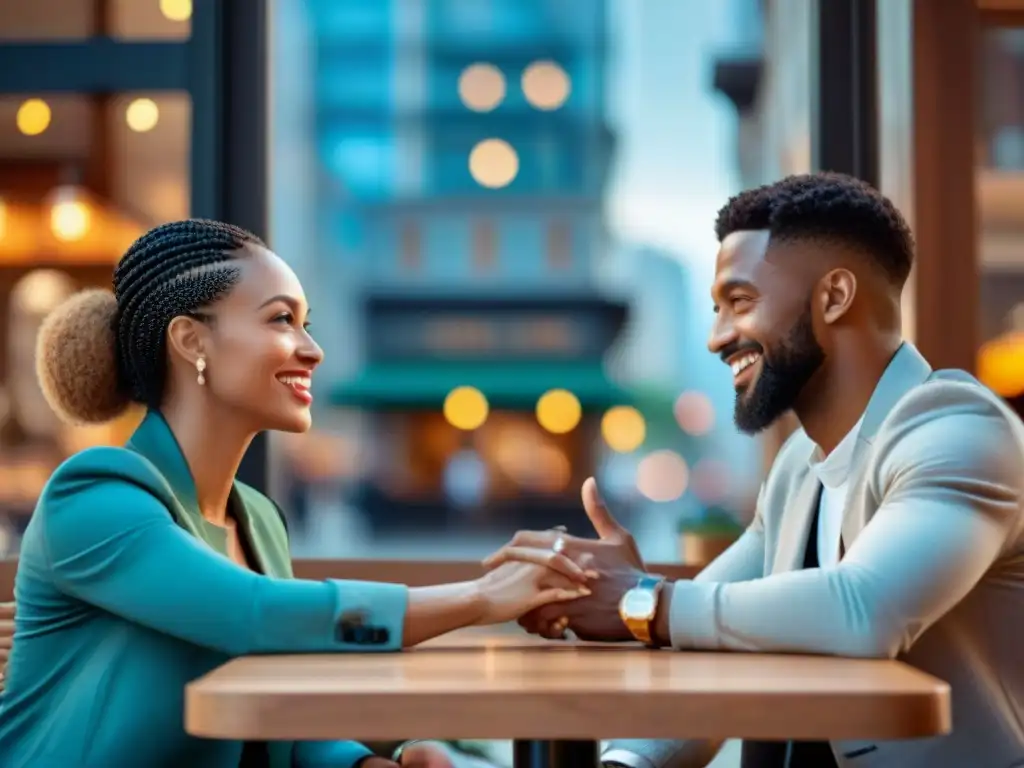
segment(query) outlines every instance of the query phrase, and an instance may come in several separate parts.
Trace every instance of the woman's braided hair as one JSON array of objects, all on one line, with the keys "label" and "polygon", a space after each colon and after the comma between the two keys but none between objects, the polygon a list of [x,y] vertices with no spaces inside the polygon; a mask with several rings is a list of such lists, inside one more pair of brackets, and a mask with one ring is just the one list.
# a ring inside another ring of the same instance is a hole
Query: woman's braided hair
[{"label": "woman's braided hair", "polygon": [[158,407],[163,399],[166,375],[166,329],[173,318],[182,315],[202,317],[200,310],[227,295],[241,275],[234,261],[243,256],[245,245],[264,245],[258,237],[238,227],[215,221],[194,219],[160,225],[136,240],[121,259],[113,274],[113,292],[95,289],[80,292],[56,309],[44,322],[37,341],[37,372],[42,389],[54,412],[70,423],[103,423],[120,415],[133,401],[149,407]]}]

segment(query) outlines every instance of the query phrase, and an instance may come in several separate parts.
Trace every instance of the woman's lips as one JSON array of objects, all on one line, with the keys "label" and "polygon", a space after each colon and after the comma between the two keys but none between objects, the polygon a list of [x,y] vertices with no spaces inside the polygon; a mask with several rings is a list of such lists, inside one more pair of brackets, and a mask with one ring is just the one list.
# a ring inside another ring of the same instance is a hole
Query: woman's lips
[{"label": "woman's lips", "polygon": [[304,374],[282,374],[277,377],[278,381],[288,388],[294,397],[305,405],[310,405],[313,401],[313,397],[310,390],[311,386],[311,376]]}]

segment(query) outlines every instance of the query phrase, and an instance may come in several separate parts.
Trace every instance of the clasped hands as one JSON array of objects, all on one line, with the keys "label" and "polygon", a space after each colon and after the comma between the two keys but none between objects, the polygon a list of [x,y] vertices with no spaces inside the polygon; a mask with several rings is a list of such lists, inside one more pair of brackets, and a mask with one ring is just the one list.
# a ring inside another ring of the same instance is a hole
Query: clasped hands
[{"label": "clasped hands", "polygon": [[[613,642],[629,641],[634,639],[620,617],[619,604],[623,595],[638,584],[639,578],[645,574],[644,564],[632,535],[615,520],[600,497],[595,480],[589,477],[582,486],[582,497],[584,508],[599,538],[595,539],[579,538],[557,530],[539,531],[521,531],[514,536],[512,541],[484,561],[485,568],[492,570],[505,563],[517,561],[537,564],[564,570],[564,560],[568,559],[587,574],[590,594],[563,602],[551,602],[529,611],[517,621],[527,632],[551,639],[563,639],[567,628],[582,640]],[[561,551],[555,552],[555,542],[560,538],[564,541]]]},{"label": "clasped hands", "polygon": [[[595,480],[589,478],[582,486],[582,499],[585,510],[599,538],[583,539],[558,530],[518,532],[508,544],[483,561],[489,575],[503,566],[520,563],[542,566],[560,581],[564,578],[578,580],[585,577],[587,590],[581,594],[563,590],[566,600],[552,602],[543,597],[546,591],[542,585],[534,585],[537,606],[518,617],[518,622],[526,631],[551,639],[562,639],[569,628],[579,639],[609,642],[629,641],[634,639],[620,618],[619,604],[623,595],[636,585],[645,572],[642,558],[631,534],[615,520],[599,496]],[[453,768],[467,763],[465,756],[457,757],[445,746],[436,742],[422,742],[410,746],[404,751],[401,763],[404,768]],[[561,550],[556,552],[555,541],[563,539]],[[395,764],[381,759],[380,768]],[[376,761],[365,768],[378,768]]]}]

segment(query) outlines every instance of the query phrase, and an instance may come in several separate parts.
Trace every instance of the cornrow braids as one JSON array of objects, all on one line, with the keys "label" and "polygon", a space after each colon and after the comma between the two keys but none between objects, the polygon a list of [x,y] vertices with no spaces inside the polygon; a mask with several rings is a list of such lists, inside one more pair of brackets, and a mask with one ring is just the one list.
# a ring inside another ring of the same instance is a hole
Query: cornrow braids
[{"label": "cornrow braids", "polygon": [[37,373],[44,393],[56,413],[71,423],[101,423],[115,417],[133,401],[158,408],[164,395],[166,371],[166,329],[173,318],[182,315],[201,318],[201,309],[225,296],[236,285],[241,273],[236,261],[248,245],[264,246],[259,237],[238,227],[216,221],[194,219],[159,225],[135,241],[119,262],[113,275],[113,291],[83,291],[56,309],[43,324],[37,342]]},{"label": "cornrow braids", "polygon": [[166,369],[166,329],[172,318],[183,315],[195,315],[199,309],[225,296],[238,280],[240,273],[233,261],[238,258],[238,251],[248,244],[263,245],[257,236],[231,225],[214,221],[194,219],[159,226],[139,238],[129,249],[116,268],[113,281],[114,293],[119,309],[117,332],[120,373],[132,399],[151,407],[157,407],[162,399]]}]

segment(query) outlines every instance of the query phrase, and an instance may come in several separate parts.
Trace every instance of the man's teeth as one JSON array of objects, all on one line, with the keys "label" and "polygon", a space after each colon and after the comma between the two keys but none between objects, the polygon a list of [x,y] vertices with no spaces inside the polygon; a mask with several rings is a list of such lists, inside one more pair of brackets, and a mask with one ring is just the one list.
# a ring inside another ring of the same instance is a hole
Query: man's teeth
[{"label": "man's teeth", "polygon": [[309,377],[289,376],[279,377],[279,381],[290,386],[294,385],[300,387],[309,388],[311,384],[311,380]]},{"label": "man's teeth", "polygon": [[748,367],[756,362],[761,356],[757,354],[749,354],[731,363],[731,369],[735,377]]}]

